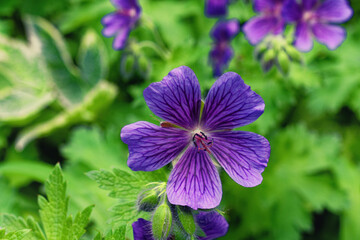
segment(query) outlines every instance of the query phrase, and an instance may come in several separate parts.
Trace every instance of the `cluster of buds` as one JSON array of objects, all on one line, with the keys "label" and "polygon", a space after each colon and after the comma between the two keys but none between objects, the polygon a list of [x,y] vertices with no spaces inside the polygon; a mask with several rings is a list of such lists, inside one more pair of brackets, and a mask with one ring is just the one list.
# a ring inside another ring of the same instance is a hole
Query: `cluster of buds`
[{"label": "cluster of buds", "polygon": [[278,34],[279,35],[268,35],[261,43],[256,46],[255,52],[255,56],[257,60],[261,62],[261,65],[264,71],[267,72],[275,65],[279,69],[283,75],[287,75],[289,71],[291,62],[303,63],[302,56],[298,50],[282,35]]},{"label": "cluster of buds", "polygon": [[183,239],[198,239],[204,237],[207,239],[214,239],[226,234],[228,228],[228,224],[223,216],[219,212],[218,210],[202,211],[197,211],[185,206],[172,205],[167,199],[166,194],[166,183],[164,182],[150,184],[154,187],[152,187],[147,189],[139,194],[137,204],[138,210],[152,213],[151,221],[148,221],[141,218],[137,221],[133,223],[134,239],[137,240],[160,240]]}]

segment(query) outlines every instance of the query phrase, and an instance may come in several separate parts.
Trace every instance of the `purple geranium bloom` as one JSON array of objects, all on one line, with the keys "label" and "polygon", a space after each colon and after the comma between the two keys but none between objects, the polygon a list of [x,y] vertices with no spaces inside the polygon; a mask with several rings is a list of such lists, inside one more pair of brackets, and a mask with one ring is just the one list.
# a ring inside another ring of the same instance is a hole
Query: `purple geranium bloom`
[{"label": "purple geranium bloom", "polygon": [[300,4],[294,0],[289,0],[284,4],[283,15],[287,22],[296,22],[295,42],[294,45],[298,50],[306,52],[311,50],[313,45],[313,37],[317,38],[317,41],[327,46],[331,50],[336,49],[346,39],[346,31],[342,27],[333,25],[333,23],[341,23],[350,19],[353,13],[351,8],[346,0],[327,0],[323,1],[315,0],[302,0]]},{"label": "purple geranium bloom", "polygon": [[246,37],[251,44],[255,45],[259,43],[266,35],[271,34],[277,35],[282,33],[284,29],[285,25],[284,21],[281,15],[284,0],[254,0],[254,10],[260,14],[259,16],[255,16],[245,23],[243,30]]},{"label": "purple geranium bloom", "polygon": [[141,11],[141,9],[137,1],[138,0],[112,0],[112,2],[117,9],[117,11],[109,14],[103,17],[102,22],[104,28],[102,32],[105,37],[110,37],[115,36],[113,43],[113,47],[115,50],[119,50],[125,47],[126,42],[131,30],[132,30],[139,19]]},{"label": "purple geranium bloom", "polygon": [[218,17],[225,16],[227,13],[227,5],[229,4],[229,0],[206,0],[205,3],[205,15],[208,17]]},{"label": "purple geranium bloom", "polygon": [[213,68],[213,75],[217,77],[221,75],[227,67],[229,63],[233,56],[233,50],[230,44],[232,39],[240,32],[240,25],[239,20],[233,19],[231,20],[224,20],[218,21],[211,31],[210,35],[214,41],[214,45],[210,52],[209,57],[211,64]]},{"label": "purple geranium bloom", "polygon": [[230,130],[252,123],[263,113],[265,107],[263,99],[246,85],[240,76],[233,72],[226,73],[219,78],[209,91],[202,111],[201,95],[199,83],[193,71],[184,65],[171,71],[161,82],[153,83],[144,90],[144,98],[151,111],[166,121],[161,123],[161,127],[151,123],[142,121],[125,126],[121,132],[121,138],[129,147],[128,166],[135,171],[154,171],[174,161],[174,167],[169,178],[167,186],[167,197],[171,204],[188,206],[194,209],[202,208],[207,209],[214,208],[220,203],[222,195],[221,181],[214,161],[217,161],[236,182],[245,187],[252,187],[261,183],[262,179],[261,174],[267,165],[270,152],[270,145],[265,138],[254,133]]},{"label": "purple geranium bloom", "polygon": [[[201,229],[205,234],[205,236],[196,236],[196,239],[203,240],[210,240],[218,238],[226,234],[229,226],[225,218],[216,211],[209,212],[199,212],[195,217],[195,222]],[[154,240],[152,232],[152,227],[151,222],[140,218],[132,224],[134,237],[134,240]],[[167,238],[168,240],[173,239],[173,236],[171,235]]]}]

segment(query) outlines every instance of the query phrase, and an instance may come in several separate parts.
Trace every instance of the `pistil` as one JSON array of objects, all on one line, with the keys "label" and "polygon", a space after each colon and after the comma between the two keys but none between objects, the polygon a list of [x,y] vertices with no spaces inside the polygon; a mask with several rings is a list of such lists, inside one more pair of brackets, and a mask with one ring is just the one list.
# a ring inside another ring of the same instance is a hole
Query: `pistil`
[{"label": "pistil", "polygon": [[193,139],[194,145],[198,148],[198,152],[199,151],[203,150],[209,152],[207,153],[211,153],[210,148],[212,146],[213,142],[213,140],[208,139],[208,138],[203,132],[199,131],[194,134]]}]

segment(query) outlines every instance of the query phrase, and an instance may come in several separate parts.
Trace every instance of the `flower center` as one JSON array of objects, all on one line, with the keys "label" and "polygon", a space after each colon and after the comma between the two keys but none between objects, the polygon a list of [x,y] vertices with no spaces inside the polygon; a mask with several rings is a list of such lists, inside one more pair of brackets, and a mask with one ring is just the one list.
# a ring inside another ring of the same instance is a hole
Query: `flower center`
[{"label": "flower center", "polygon": [[130,18],[134,18],[137,14],[137,12],[135,8],[132,8],[128,9],[120,9],[117,11],[121,14],[126,15],[124,16],[129,16]]},{"label": "flower center", "polygon": [[210,140],[203,132],[199,131],[195,131],[195,133],[193,137],[193,141],[194,145],[198,148],[198,152],[199,151],[203,150],[209,152],[207,153],[211,153],[210,148],[213,144],[213,139]]},{"label": "flower center", "polygon": [[306,11],[308,12],[304,12],[303,17],[303,21],[307,22],[312,23],[316,21],[316,15],[311,11]]}]

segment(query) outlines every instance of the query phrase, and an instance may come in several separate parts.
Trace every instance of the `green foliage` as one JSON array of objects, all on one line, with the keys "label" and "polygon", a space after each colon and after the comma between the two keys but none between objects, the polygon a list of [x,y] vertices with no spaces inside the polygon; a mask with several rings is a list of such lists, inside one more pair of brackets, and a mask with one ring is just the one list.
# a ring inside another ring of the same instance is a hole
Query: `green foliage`
[{"label": "green foliage", "polygon": [[[232,205],[229,217],[239,214],[246,220],[231,236],[238,234],[242,236],[250,235],[258,237],[266,233],[268,239],[300,239],[302,231],[312,231],[312,213],[323,211],[327,209],[333,212],[338,212],[346,209],[348,203],[344,192],[337,183],[335,175],[335,166],[341,162],[339,140],[334,136],[319,136],[310,132],[302,125],[290,127],[279,133],[271,140],[272,152],[268,168],[264,175],[264,180],[261,185],[253,189],[236,189],[248,196],[239,199],[232,195],[236,192],[229,191],[224,193],[225,201],[228,205]],[[234,207],[239,204],[246,207],[238,209]],[[280,149],[286,149],[285,153]]]},{"label": "green foliage", "polygon": [[[59,165],[56,166],[45,183],[45,190],[47,197],[39,196],[38,198],[38,202],[40,209],[40,219],[44,232],[32,217],[28,217],[26,220],[20,217],[16,217],[12,215],[4,215],[2,221],[1,225],[13,232],[8,234],[9,239],[40,240],[40,239],[47,240],[68,240],[79,239],[85,232],[85,227],[87,226],[93,206],[89,206],[77,214],[74,219],[70,214],[68,217],[68,202],[69,198],[66,195],[66,185]],[[19,238],[12,238],[11,234],[15,235]]]},{"label": "green foliage", "polygon": [[29,230],[22,230],[11,232],[6,233],[4,229],[0,229],[0,239],[5,240],[20,240],[25,239],[25,237],[29,232]]},{"label": "green foliage", "polygon": [[[143,14],[136,28],[131,32],[127,48],[123,51],[113,51],[112,46],[113,37],[108,39],[101,35],[101,18],[116,9],[109,0],[67,0],[59,1],[37,0],[0,0],[0,204],[1,226],[6,226],[6,232],[0,229],[0,239],[48,239],[59,220],[63,223],[52,239],[79,239],[89,218],[92,222],[81,239],[89,240],[132,239],[131,223],[139,217],[151,219],[150,213],[139,213],[140,196],[145,196],[153,181],[157,187],[167,181],[168,168],[154,173],[131,172],[126,165],[128,147],[120,141],[119,134],[124,125],[143,120],[157,123],[143,99],[143,91],[150,83],[159,81],[173,68],[186,65],[193,69],[199,80],[204,99],[215,80],[212,76],[208,56],[212,43],[209,33],[216,20],[204,17],[204,0],[139,0]],[[350,0],[355,16],[342,26],[347,30],[347,39],[337,50],[331,51],[316,42],[311,53],[301,54],[288,45],[283,45],[286,55],[267,56],[280,66],[286,76],[274,68],[265,74],[254,55],[255,50],[262,53],[265,48],[251,46],[241,32],[232,42],[234,57],[227,71],[237,72],[265,101],[265,112],[258,120],[240,130],[251,131],[264,135],[271,143],[272,151],[269,163],[263,174],[263,184],[254,188],[244,188],[238,185],[224,173],[221,177],[223,184],[223,199],[221,207],[225,212],[230,225],[228,235],[220,239],[306,239],[351,240],[360,238],[360,158],[359,143],[360,99],[359,48],[360,26],[359,21],[360,1]],[[39,201],[42,205],[41,215],[37,214],[36,196],[44,190],[39,184],[44,183],[56,162],[61,162],[70,199],[65,197],[63,181],[57,174],[46,184],[46,191],[57,188]],[[238,18],[242,24],[255,15],[251,1],[239,0],[229,4],[229,18]],[[172,232],[181,239],[185,231],[193,233],[194,227],[189,216],[178,210],[179,217],[172,221],[181,221],[182,225],[173,224]],[[156,197],[152,196],[149,201],[155,204]],[[86,176],[87,171],[96,182]],[[194,234],[201,235],[197,227]],[[287,33],[295,29],[287,28]]]},{"label": "green foliage", "polygon": [[0,121],[5,123],[18,125],[29,121],[45,107],[55,99],[54,94],[51,90],[49,81],[48,80],[49,76],[48,72],[40,58],[40,54],[33,45],[29,46],[22,42],[0,35]]},{"label": "green foliage", "polygon": [[118,199],[118,204],[112,207],[111,211],[114,213],[113,222],[120,225],[131,223],[141,216],[136,205],[138,195],[144,190],[148,188],[149,184],[157,184],[167,180],[167,176],[164,170],[160,170],[153,172],[132,172],[115,168],[112,172],[106,170],[92,171],[87,174],[91,179],[96,181],[100,188],[109,191],[109,196]]},{"label": "green foliage", "polygon": [[170,230],[172,226],[172,214],[170,208],[167,203],[162,203],[164,204],[159,205],[155,211],[152,220],[152,232],[156,240],[160,240],[165,239],[169,236]]}]

